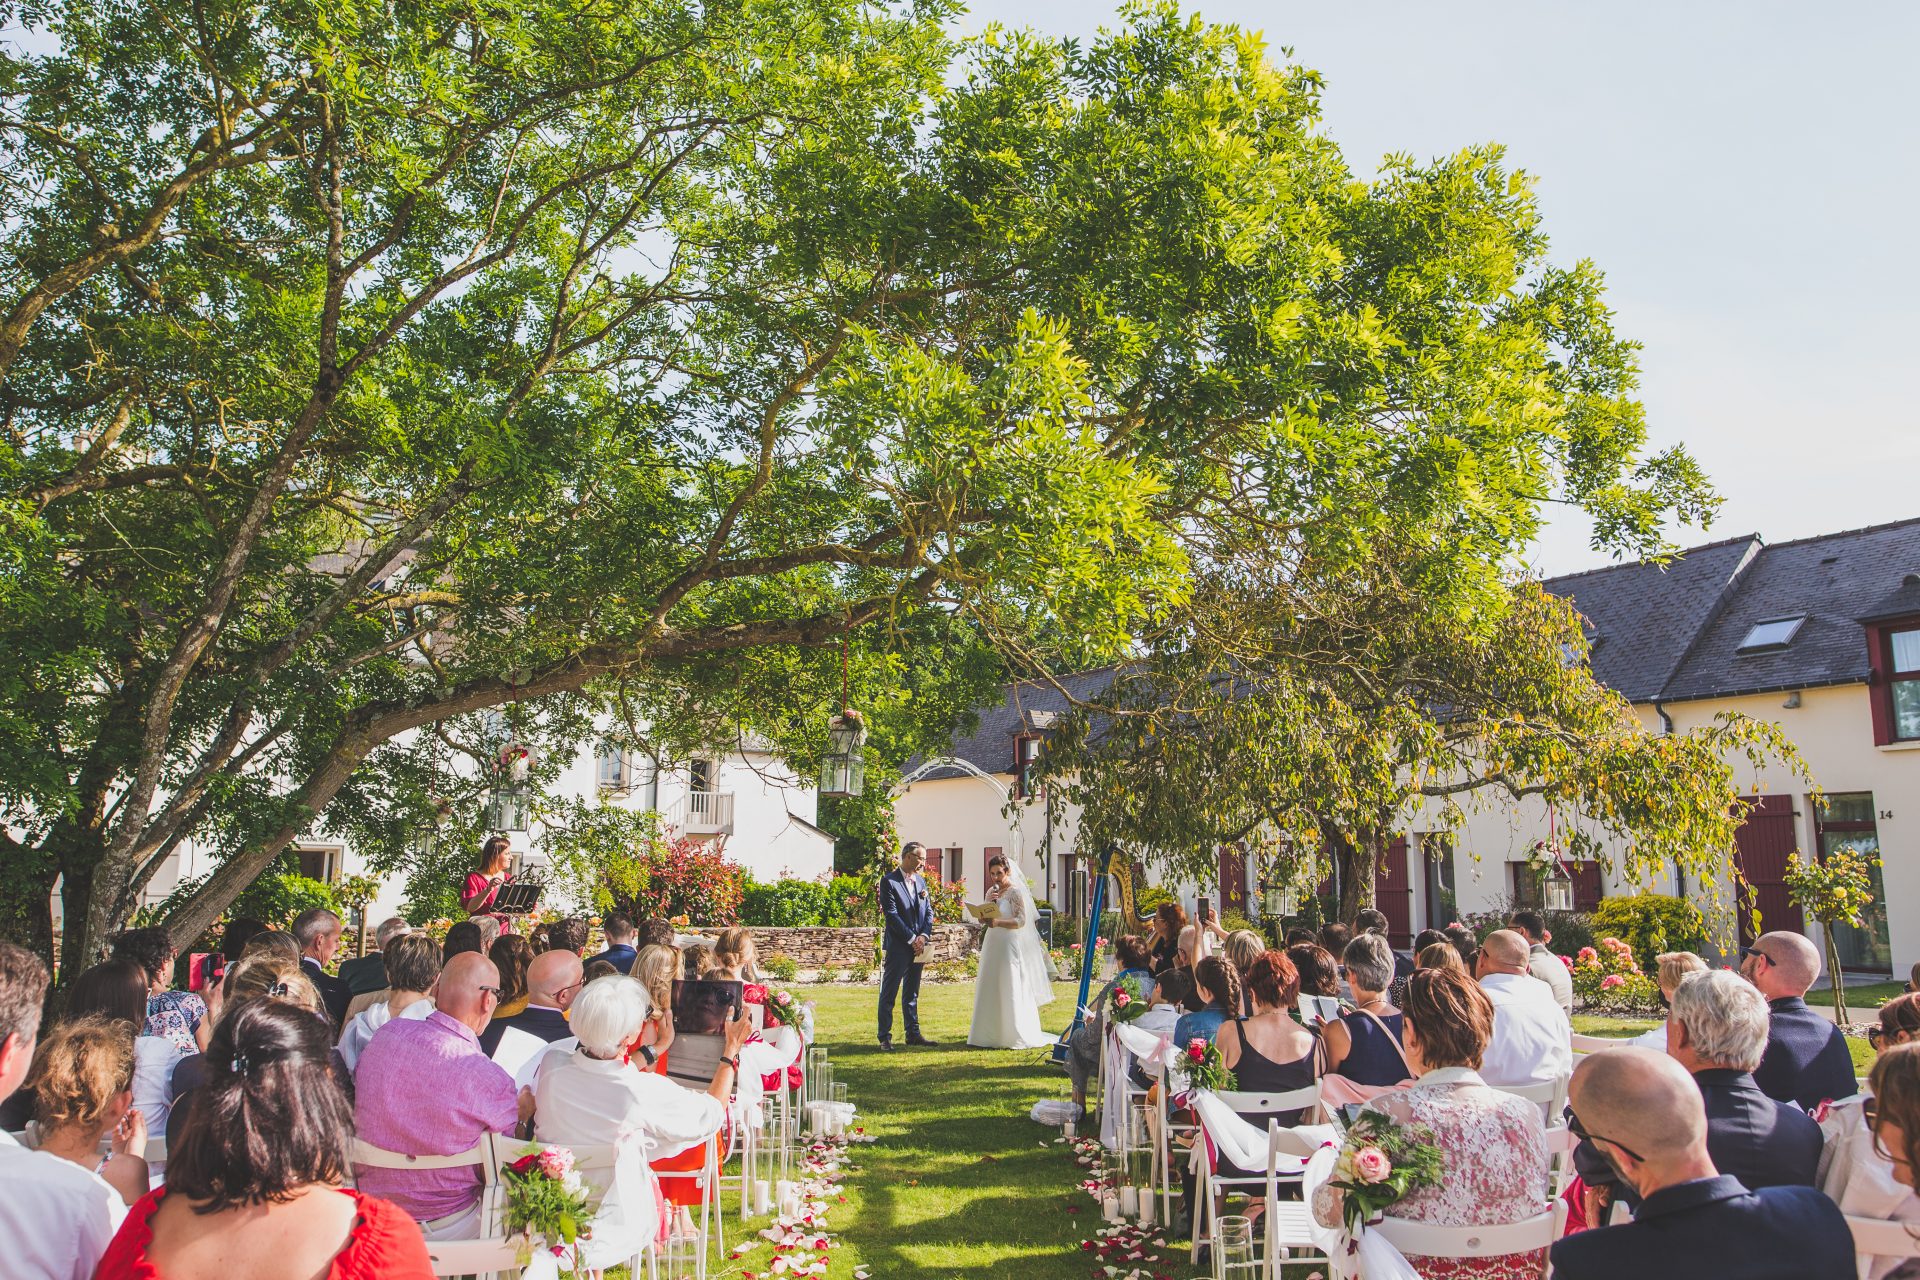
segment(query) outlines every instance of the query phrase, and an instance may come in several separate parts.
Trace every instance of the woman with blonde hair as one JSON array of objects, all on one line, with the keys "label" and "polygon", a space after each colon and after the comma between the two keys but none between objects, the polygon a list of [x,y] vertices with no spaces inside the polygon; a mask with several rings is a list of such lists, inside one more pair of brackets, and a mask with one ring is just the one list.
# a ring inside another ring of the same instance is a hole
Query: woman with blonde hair
[{"label": "woman with blonde hair", "polygon": [[1443,941],[1430,944],[1419,951],[1416,957],[1416,971],[1428,969],[1445,969],[1466,975],[1466,967],[1458,949],[1451,942]]},{"label": "woman with blonde hair", "polygon": [[[677,948],[667,945],[652,944],[641,948],[636,957],[630,976],[632,980],[639,982],[648,995],[648,1033],[641,1042],[655,1054],[651,1069],[657,1073],[665,1074],[668,1052],[673,1038],[672,1007],[673,984],[680,972],[682,957]],[[636,1063],[644,1059],[636,1057]]]},{"label": "woman with blonde hair", "polygon": [[[1227,936],[1224,945],[1225,953],[1243,978],[1249,973],[1254,962],[1266,954],[1267,948],[1265,940],[1252,930],[1237,930]],[[1251,994],[1243,988],[1243,994],[1249,1002],[1238,1012],[1241,1017],[1253,1017]]]},{"label": "woman with blonde hair", "polygon": [[[34,1099],[39,1134],[36,1151],[13,1151],[0,1165],[0,1205],[8,1231],[5,1274],[12,1276],[91,1276],[131,1205],[147,1192],[148,1172],[143,1156],[146,1128],[133,1104],[134,1030],[128,1023],[90,1014],[55,1026],[38,1043],[24,1088]],[[111,1151],[103,1160],[99,1143],[111,1134]],[[0,1147],[13,1142],[0,1134]]]},{"label": "woman with blonde hair", "polygon": [[757,959],[752,934],[747,928],[735,926],[725,929],[716,938],[707,957],[706,977],[713,980],[753,981],[757,978]]},{"label": "woman with blonde hair", "polygon": [[[1691,952],[1661,953],[1657,958],[1657,982],[1663,1007],[1670,1007],[1672,997],[1683,979],[1691,973],[1706,971],[1707,965],[1701,957]],[[1633,1038],[1631,1043],[1665,1052],[1667,1045],[1667,1024],[1663,1020],[1660,1024]]]},{"label": "woman with blonde hair", "polygon": [[[252,951],[249,943],[249,953],[228,968],[221,984],[221,1021],[245,1003],[265,998],[284,1000],[324,1020],[326,1016],[323,999],[296,960],[289,964],[277,950]],[[181,1059],[175,1067],[171,1079],[172,1108],[167,1121],[168,1144],[170,1151],[184,1133],[189,1097],[211,1079],[213,1065],[205,1054],[197,1054]]]}]

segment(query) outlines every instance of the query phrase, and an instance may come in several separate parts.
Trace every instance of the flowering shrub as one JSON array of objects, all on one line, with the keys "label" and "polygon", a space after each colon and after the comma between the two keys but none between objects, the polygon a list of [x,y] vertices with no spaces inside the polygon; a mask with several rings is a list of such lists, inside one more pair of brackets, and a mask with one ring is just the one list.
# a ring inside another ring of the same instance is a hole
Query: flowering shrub
[{"label": "flowering shrub", "polygon": [[1841,965],[1832,926],[1839,924],[1863,926],[1875,904],[1872,873],[1881,861],[1856,849],[1840,848],[1821,859],[1804,862],[1798,853],[1790,854],[1784,882],[1792,901],[1826,927],[1827,969],[1838,1021],[1844,1026],[1847,1020],[1844,987],[1841,977]]},{"label": "flowering shrub", "polygon": [[1706,942],[1707,933],[1706,920],[1698,906],[1686,899],[1667,895],[1643,893],[1604,899],[1592,914],[1594,931],[1602,937],[1611,936],[1624,941],[1635,954],[1649,962],[1664,952],[1697,950]]},{"label": "flowering shrub", "polygon": [[1573,960],[1569,969],[1574,993],[1587,1008],[1617,1012],[1641,1011],[1657,1007],[1659,994],[1657,983],[1641,971],[1628,944],[1615,937],[1601,938],[1597,947],[1583,947]]},{"label": "flowering shrub", "polygon": [[669,844],[653,843],[635,852],[638,874],[630,877],[613,893],[615,907],[635,919],[687,917],[703,925],[730,926],[738,923],[747,879],[743,869],[728,860],[715,844],[684,837]]},{"label": "flowering shrub", "polygon": [[964,879],[945,882],[930,877],[927,882],[928,894],[932,906],[935,923],[959,923],[963,919],[966,896],[966,883]]}]

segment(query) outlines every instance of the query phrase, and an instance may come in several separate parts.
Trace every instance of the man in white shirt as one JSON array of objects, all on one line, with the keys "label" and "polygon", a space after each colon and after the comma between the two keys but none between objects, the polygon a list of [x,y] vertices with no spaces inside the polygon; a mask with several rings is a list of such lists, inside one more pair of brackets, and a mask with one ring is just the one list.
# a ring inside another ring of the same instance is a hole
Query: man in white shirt
[{"label": "man in white shirt", "polygon": [[[0,1129],[0,1240],[5,1240],[5,1260],[0,1269],[10,1280],[88,1280],[128,1210],[119,1193],[95,1172],[54,1155],[28,1150]],[[0,1100],[14,1094],[26,1077],[36,1045],[48,973],[37,957],[15,944],[0,942]]]},{"label": "man in white shirt", "polygon": [[1479,1074],[1491,1086],[1546,1083],[1571,1072],[1570,1021],[1545,983],[1529,974],[1529,945],[1527,939],[1513,930],[1498,930],[1481,943],[1475,974],[1495,1010],[1492,1032]]},{"label": "man in white shirt", "polygon": [[1529,909],[1513,912],[1509,924],[1511,929],[1521,934],[1529,943],[1528,973],[1549,985],[1561,1009],[1570,1015],[1574,1003],[1569,967],[1563,960],[1548,949],[1552,936],[1541,913]]}]

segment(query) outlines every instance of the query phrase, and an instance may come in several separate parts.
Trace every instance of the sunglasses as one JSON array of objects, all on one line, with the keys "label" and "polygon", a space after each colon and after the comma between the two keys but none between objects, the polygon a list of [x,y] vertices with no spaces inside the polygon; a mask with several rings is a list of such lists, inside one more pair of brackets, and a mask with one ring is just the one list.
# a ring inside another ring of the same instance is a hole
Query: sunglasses
[{"label": "sunglasses", "polygon": [[1590,1142],[1607,1142],[1638,1162],[1645,1163],[1645,1158],[1631,1148],[1616,1140],[1592,1133],[1585,1127],[1576,1114],[1569,1109],[1567,1113],[1568,1130],[1574,1137]]},{"label": "sunglasses", "polygon": [[493,996],[496,1002],[500,1000],[502,995],[502,988],[495,986],[481,986],[477,988],[480,992],[490,994]]},{"label": "sunglasses", "polygon": [[1766,960],[1771,966],[1774,962],[1769,954],[1757,948],[1744,946],[1739,949],[1739,954],[1743,960],[1756,957]]}]

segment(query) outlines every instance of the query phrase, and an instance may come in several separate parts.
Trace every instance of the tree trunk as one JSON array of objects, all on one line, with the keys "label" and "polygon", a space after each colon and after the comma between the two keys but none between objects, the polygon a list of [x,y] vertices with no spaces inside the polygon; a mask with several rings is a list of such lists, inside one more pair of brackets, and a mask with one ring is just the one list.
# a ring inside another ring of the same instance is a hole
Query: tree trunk
[{"label": "tree trunk", "polygon": [[1822,923],[1830,985],[1833,994],[1835,1023],[1844,1030],[1849,1021],[1844,995],[1844,982],[1831,923]]},{"label": "tree trunk", "polygon": [[1338,870],[1339,888],[1338,920],[1350,924],[1361,910],[1373,907],[1375,903],[1375,871],[1378,864],[1380,840],[1378,833],[1371,833],[1358,841],[1350,840],[1343,832],[1324,824],[1322,830],[1326,845]]}]

